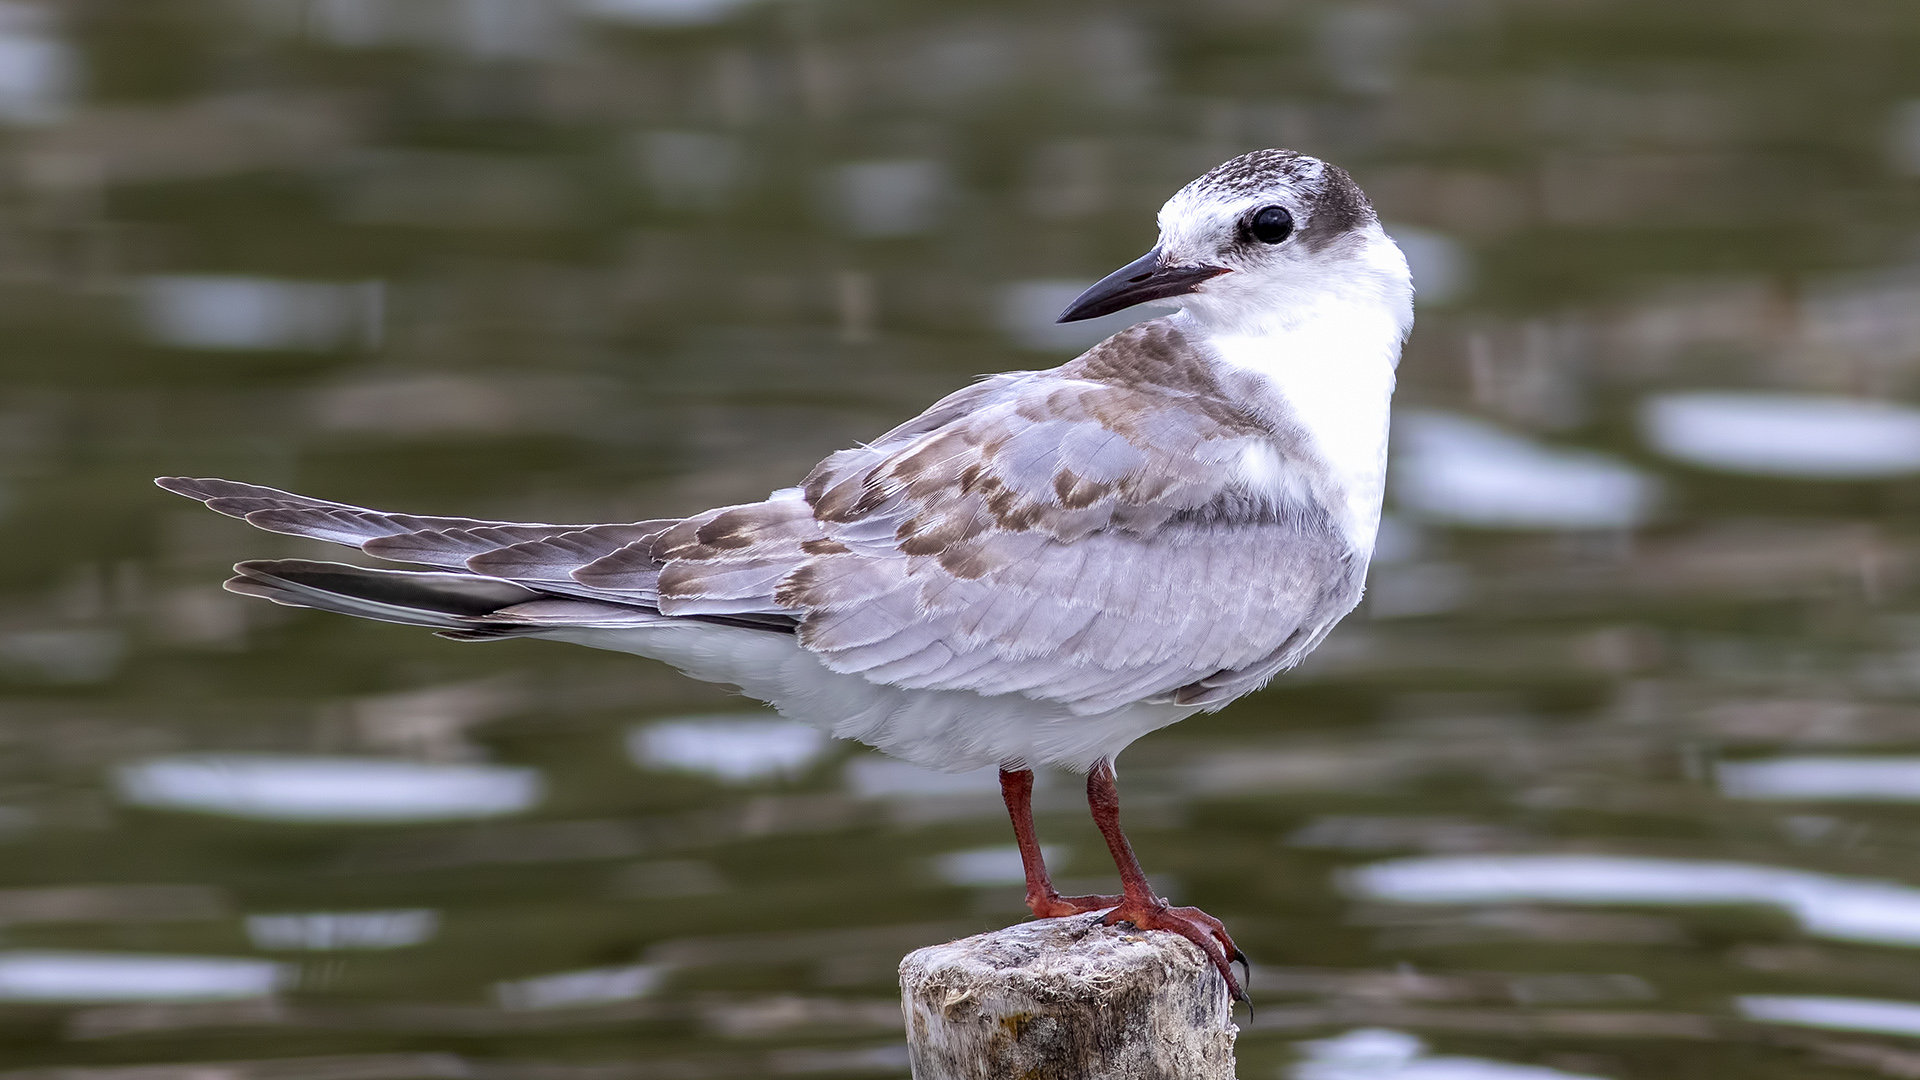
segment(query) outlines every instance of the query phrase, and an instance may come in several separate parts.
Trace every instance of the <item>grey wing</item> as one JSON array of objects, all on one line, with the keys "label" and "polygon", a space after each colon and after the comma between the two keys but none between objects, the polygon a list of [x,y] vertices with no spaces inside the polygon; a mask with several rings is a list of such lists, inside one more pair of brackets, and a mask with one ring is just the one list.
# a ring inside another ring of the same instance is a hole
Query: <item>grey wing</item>
[{"label": "grey wing", "polygon": [[[1300,658],[1358,599],[1359,575],[1337,530],[1298,484],[1285,482],[1287,462],[1267,428],[1209,398],[1050,374],[1013,377],[975,395],[944,422],[909,426],[870,447],[838,453],[817,468],[804,489],[804,505],[765,515],[753,537],[732,529],[717,546],[692,542],[667,553],[657,580],[664,613],[721,611],[747,600],[728,585],[772,586],[769,608],[799,615],[801,641],[831,668],[900,687],[1023,694],[1093,714],[1145,699],[1216,707]],[[1245,484],[1241,464],[1250,456],[1281,461],[1275,482]]]}]

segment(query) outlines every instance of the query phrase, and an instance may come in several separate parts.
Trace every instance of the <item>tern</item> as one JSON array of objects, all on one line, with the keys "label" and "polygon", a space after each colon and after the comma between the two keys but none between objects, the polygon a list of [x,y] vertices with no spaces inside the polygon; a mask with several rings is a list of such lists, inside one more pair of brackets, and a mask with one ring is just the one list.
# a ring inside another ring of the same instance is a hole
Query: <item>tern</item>
[{"label": "tern", "polygon": [[[1180,934],[1204,950],[1236,999],[1245,996],[1231,965],[1245,958],[1218,919],[1155,895],[1120,826],[1114,757],[1143,735],[1246,695],[1304,658],[1359,601],[1380,518],[1395,368],[1414,315],[1409,267],[1357,184],[1340,168],[1301,153],[1270,148],[1231,159],[1178,190],[1159,211],[1157,245],[1079,295],[1059,321],[1090,319],[1156,300],[1177,309],[1119,332],[1059,368],[987,376],[869,443],[829,455],[798,486],[687,517],[614,524],[550,525],[387,513],[222,479],[160,478],[158,485],[269,531],[336,542],[416,570],[297,560],[243,561],[227,589],[284,604],[430,628],[462,642],[531,636],[663,660],[695,679],[731,685],[787,715],[924,767],[954,772],[996,766],[1025,870],[1027,907],[1040,918],[1106,910],[1105,921]],[[1032,769],[1045,765],[1086,772],[1089,806],[1121,875],[1121,896],[1063,896],[1051,884],[1031,818]]]}]

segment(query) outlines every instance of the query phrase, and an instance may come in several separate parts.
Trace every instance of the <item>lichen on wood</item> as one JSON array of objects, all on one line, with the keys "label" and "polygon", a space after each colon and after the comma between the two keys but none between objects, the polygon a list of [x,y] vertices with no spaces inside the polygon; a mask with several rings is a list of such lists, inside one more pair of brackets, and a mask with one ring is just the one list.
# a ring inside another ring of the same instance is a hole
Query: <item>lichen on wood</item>
[{"label": "lichen on wood", "polygon": [[914,1080],[1233,1080],[1233,1049],[1236,1033],[1226,984],[1200,949],[1174,933],[1138,931],[1126,923],[1108,928],[1097,913],[1032,922],[916,951],[902,961],[900,974]]}]

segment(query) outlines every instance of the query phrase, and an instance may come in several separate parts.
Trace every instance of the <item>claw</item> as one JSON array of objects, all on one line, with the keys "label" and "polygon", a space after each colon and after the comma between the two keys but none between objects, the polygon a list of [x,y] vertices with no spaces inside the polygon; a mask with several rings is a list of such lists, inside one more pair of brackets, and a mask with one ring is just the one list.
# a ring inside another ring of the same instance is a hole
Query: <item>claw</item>
[{"label": "claw", "polygon": [[1127,922],[1142,930],[1163,930],[1179,934],[1200,947],[1223,978],[1233,1001],[1250,1003],[1250,998],[1232,970],[1230,955],[1244,963],[1244,956],[1231,940],[1218,920],[1195,908],[1175,908],[1160,904],[1147,905],[1122,898],[1122,903],[1107,914],[1103,920],[1106,925]]}]

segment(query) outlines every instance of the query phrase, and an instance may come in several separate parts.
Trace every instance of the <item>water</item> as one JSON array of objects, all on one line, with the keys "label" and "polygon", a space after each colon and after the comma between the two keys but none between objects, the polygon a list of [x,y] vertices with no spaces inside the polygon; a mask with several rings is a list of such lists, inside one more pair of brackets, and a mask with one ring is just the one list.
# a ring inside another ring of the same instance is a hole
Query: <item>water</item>
[{"label": "water", "polygon": [[[535,642],[460,646],[409,630],[244,602],[216,588],[236,558],[319,554],[153,490],[155,474],[224,475],[375,506],[526,520],[634,520],[756,497],[984,372],[1058,363],[1083,341],[1042,311],[1145,249],[1159,200],[1198,171],[1251,146],[1293,145],[1352,168],[1414,257],[1424,295],[1401,381],[1406,436],[1370,600],[1302,670],[1229,710],[1149,737],[1119,762],[1130,833],[1162,890],[1221,915],[1256,961],[1243,1077],[1454,1079],[1920,1076],[1920,609],[1912,400],[1920,373],[1920,15],[1898,4],[1518,2],[887,5],[860,0],[121,0],[61,7],[0,3],[0,597],[0,1080],[599,1080],[904,1076],[893,968],[906,950],[1023,917],[992,775],[937,777],[782,724],[739,699],[639,660]],[[1116,887],[1073,777],[1043,776],[1035,799],[1066,889]]]}]

